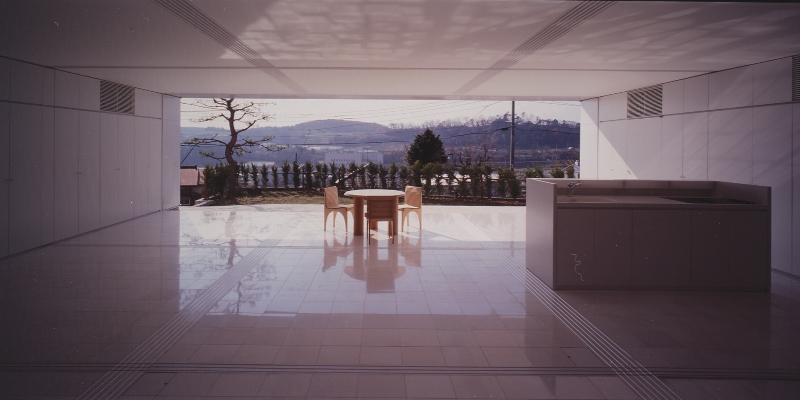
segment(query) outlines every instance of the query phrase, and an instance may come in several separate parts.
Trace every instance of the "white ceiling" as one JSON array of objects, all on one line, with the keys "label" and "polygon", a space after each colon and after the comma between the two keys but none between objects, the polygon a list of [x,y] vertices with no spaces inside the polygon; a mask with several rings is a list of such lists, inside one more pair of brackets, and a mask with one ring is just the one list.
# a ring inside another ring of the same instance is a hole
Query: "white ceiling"
[{"label": "white ceiling", "polygon": [[748,64],[800,54],[800,4],[663,2],[489,1],[408,0],[404,1],[328,0],[136,0],[3,0],[0,4],[0,55],[151,90],[188,97],[221,96],[283,98],[325,98],[577,100],[613,93]]}]

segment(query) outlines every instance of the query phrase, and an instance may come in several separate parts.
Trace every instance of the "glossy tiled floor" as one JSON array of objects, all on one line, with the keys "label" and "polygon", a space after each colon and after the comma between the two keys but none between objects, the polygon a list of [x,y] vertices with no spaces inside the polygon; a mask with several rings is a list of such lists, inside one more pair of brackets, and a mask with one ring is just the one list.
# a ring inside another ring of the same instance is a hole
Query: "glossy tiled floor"
[{"label": "glossy tiled floor", "polygon": [[368,247],[366,239],[345,231],[341,218],[324,233],[321,206],[239,206],[185,209],[157,213],[0,261],[0,398],[215,398],[508,398],[531,399],[738,398],[795,399],[800,391],[800,281],[773,273],[773,293],[562,291],[554,295],[524,272],[524,207],[425,207],[423,232],[412,215],[412,227],[390,244],[383,223]]}]

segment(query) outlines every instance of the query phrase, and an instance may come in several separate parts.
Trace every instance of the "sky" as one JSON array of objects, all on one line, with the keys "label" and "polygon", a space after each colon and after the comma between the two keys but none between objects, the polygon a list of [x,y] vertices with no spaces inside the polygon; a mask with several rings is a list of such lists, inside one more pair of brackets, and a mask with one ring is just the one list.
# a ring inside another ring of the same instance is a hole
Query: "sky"
[{"label": "sky", "polygon": [[[430,100],[319,100],[293,99],[265,100],[261,99],[256,101],[273,103],[265,108],[273,117],[269,120],[261,123],[257,126],[291,126],[304,122],[317,120],[334,119],[377,123],[385,125],[398,124],[424,125],[454,119],[466,121],[472,119],[489,118],[511,112],[511,101]],[[580,102],[546,101],[516,101],[515,110],[517,115],[525,114],[531,119],[531,115],[544,119],[555,119],[579,122],[580,114]],[[202,114],[197,108],[187,105],[197,99],[183,98],[182,103],[182,127],[192,127],[225,126],[222,122],[213,124],[207,123],[198,123],[191,121]]]}]

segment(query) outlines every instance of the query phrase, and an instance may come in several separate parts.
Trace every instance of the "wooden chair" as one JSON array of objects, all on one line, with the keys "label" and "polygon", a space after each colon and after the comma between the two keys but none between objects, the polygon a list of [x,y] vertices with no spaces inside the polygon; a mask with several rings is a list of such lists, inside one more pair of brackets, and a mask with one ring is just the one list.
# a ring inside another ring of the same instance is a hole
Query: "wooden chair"
[{"label": "wooden chair", "polygon": [[[396,217],[396,203],[394,198],[372,198],[368,200],[367,207],[367,211],[365,215],[367,222],[369,228],[371,221],[388,221],[389,225],[389,234],[392,239],[392,243],[394,243],[394,229],[393,222]],[[368,233],[369,238],[367,243],[371,243],[371,234]]]},{"label": "wooden chair", "polygon": [[422,208],[421,210],[422,202],[422,187],[406,186],[405,191],[405,203],[397,207],[402,214],[401,221],[401,231],[404,225],[408,225],[409,221],[408,217],[411,212],[417,213],[421,231],[422,225]]},{"label": "wooden chair", "polygon": [[329,214],[334,212],[333,223],[334,228],[335,226],[336,214],[337,212],[342,214],[344,218],[346,232],[347,230],[347,214],[348,210],[353,215],[353,205],[343,205],[338,203],[338,189],[335,187],[326,187],[324,190],[324,230],[326,230],[327,220]]}]

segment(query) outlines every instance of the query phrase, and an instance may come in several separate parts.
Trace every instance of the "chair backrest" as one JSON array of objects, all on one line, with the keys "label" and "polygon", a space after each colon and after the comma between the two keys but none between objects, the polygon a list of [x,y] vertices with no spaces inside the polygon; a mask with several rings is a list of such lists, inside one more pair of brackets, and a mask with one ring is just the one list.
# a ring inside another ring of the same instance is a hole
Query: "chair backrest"
[{"label": "chair backrest", "polygon": [[335,186],[333,187],[326,187],[324,190],[324,200],[325,208],[338,208],[338,190]]},{"label": "chair backrest", "polygon": [[395,217],[397,212],[393,198],[380,199],[376,198],[371,198],[367,204],[367,219],[391,219]]},{"label": "chair backrest", "polygon": [[405,204],[416,207],[421,207],[422,203],[422,187],[406,186],[405,191]]}]

